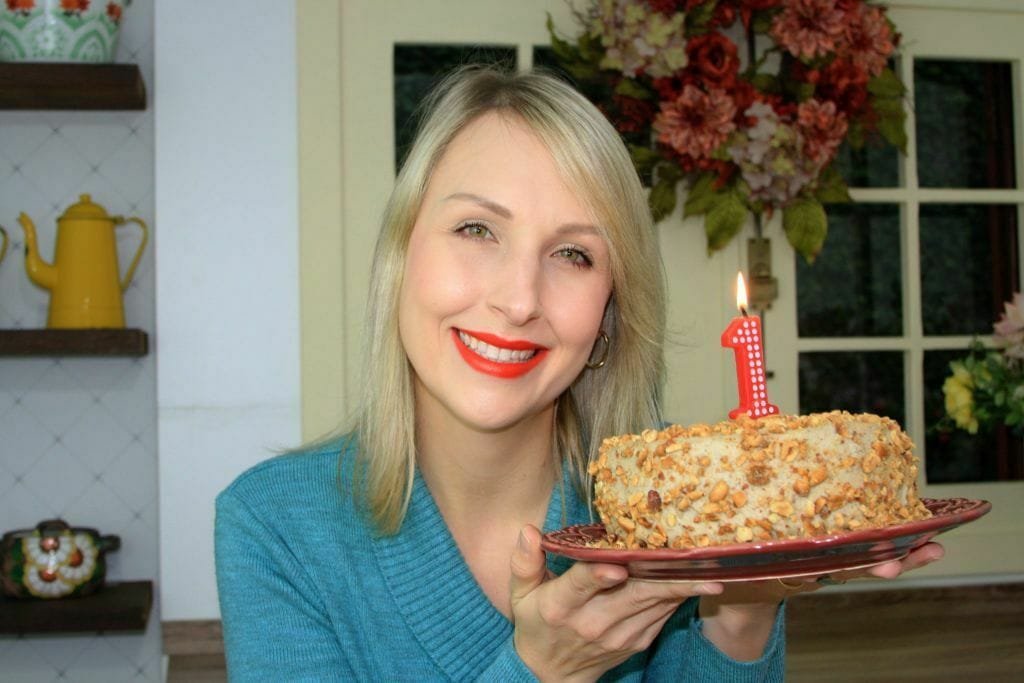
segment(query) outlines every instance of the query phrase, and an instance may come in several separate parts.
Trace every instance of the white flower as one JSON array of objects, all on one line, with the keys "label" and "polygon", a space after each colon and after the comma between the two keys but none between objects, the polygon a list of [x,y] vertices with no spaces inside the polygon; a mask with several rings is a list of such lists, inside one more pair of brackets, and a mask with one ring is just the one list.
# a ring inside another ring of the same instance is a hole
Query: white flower
[{"label": "white flower", "polygon": [[[98,551],[90,536],[78,533],[75,537],[75,544],[82,560],[77,566],[73,566],[69,563],[60,567],[59,572],[60,576],[75,585],[83,583],[91,577],[95,568]],[[76,559],[72,556],[72,560]]]},{"label": "white flower", "polygon": [[51,581],[47,581],[42,578],[40,569],[34,568],[26,572],[24,582],[30,593],[38,597],[49,598],[62,597],[71,593],[74,588],[71,584],[65,582],[58,577]]}]

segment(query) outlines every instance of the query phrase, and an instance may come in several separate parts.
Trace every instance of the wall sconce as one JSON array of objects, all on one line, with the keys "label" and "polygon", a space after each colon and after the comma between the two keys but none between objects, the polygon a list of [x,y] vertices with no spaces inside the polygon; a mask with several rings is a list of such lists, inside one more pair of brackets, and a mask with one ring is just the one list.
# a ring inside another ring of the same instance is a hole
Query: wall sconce
[{"label": "wall sconce", "polygon": [[764,312],[771,307],[772,303],[778,296],[778,286],[777,279],[772,276],[770,239],[758,237],[748,239],[748,271],[749,275],[748,294],[750,308]]}]

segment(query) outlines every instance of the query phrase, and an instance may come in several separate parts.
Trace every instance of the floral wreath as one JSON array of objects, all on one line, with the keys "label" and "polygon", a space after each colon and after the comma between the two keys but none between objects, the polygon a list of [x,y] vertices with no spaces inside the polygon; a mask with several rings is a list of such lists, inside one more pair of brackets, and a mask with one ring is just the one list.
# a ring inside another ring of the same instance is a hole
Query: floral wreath
[{"label": "floral wreath", "polygon": [[[575,79],[578,88],[602,110],[624,138],[640,176],[650,189],[649,203],[656,222],[675,211],[677,184],[684,180],[689,188],[682,216],[703,215],[709,253],[725,247],[740,230],[751,212],[760,233],[761,218],[779,210],[788,242],[810,262],[820,252],[828,229],[823,203],[850,201],[847,185],[833,162],[843,142],[856,149],[873,140],[906,150],[904,87],[888,64],[901,38],[881,6],[860,0],[590,0],[587,9],[573,12],[583,31],[572,43],[557,36],[550,15],[547,23],[557,63]],[[738,45],[727,33],[743,37],[745,66]]]}]

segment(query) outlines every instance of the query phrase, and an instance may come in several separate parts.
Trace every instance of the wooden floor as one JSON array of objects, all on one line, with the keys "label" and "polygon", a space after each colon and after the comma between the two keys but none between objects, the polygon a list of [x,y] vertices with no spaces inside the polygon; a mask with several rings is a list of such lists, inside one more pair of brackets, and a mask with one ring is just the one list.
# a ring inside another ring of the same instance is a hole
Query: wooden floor
[{"label": "wooden floor", "polygon": [[[792,598],[787,605],[787,683],[929,682],[1016,683],[1024,682],[1024,582],[979,586],[839,592],[827,591]],[[209,652],[209,635],[216,627],[206,623],[201,654],[179,654],[171,656],[167,683],[219,683],[226,680],[222,654]],[[178,635],[173,651],[183,652],[187,647]]]}]

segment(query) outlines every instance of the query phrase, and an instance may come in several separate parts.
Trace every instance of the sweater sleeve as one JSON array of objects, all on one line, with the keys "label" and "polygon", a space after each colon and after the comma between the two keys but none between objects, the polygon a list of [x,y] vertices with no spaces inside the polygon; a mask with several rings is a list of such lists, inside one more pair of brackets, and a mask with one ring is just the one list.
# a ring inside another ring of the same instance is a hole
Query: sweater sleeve
[{"label": "sweater sleeve", "polygon": [[229,680],[233,682],[264,681],[312,681],[351,680],[356,674],[347,666],[342,648],[329,622],[318,590],[282,538],[270,528],[239,498],[228,489],[218,497],[216,506],[215,551],[217,579]]},{"label": "sweater sleeve", "polygon": [[671,681],[683,683],[713,682],[720,683],[780,683],[784,680],[785,662],[785,605],[779,607],[770,637],[761,658],[743,663],[722,653],[702,632],[703,621],[696,614],[699,599],[693,598],[682,605],[664,627],[652,653],[644,677],[647,681]]}]

